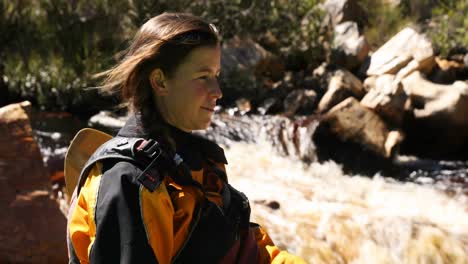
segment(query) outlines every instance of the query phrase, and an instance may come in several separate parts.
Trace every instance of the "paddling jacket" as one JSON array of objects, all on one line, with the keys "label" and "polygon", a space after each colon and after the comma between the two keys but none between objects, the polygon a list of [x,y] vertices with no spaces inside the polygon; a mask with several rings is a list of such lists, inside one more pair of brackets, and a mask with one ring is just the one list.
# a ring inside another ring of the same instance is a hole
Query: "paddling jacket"
[{"label": "paddling jacket", "polygon": [[268,235],[261,227],[250,222],[250,208],[247,198],[229,184],[225,172],[226,160],[222,148],[210,141],[171,127],[171,135],[175,140],[177,153],[186,166],[190,180],[177,178],[178,172],[165,163],[156,163],[150,170],[145,170],[153,157],[144,162],[131,156],[136,154],[120,153],[119,149],[125,151],[134,150],[148,142],[149,136],[143,132],[138,117],[132,117],[114,139],[102,145],[90,159],[82,172],[70,207],[67,231],[70,263],[305,263],[301,259],[277,248]]}]

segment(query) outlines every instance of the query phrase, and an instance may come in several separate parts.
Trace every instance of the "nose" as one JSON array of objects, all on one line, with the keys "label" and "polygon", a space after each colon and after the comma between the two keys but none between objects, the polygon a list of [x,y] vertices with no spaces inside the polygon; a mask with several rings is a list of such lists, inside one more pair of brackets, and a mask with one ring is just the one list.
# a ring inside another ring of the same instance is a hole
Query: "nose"
[{"label": "nose", "polygon": [[216,99],[221,99],[222,97],[222,93],[221,89],[217,80],[215,80],[211,83],[210,88],[210,96]]}]

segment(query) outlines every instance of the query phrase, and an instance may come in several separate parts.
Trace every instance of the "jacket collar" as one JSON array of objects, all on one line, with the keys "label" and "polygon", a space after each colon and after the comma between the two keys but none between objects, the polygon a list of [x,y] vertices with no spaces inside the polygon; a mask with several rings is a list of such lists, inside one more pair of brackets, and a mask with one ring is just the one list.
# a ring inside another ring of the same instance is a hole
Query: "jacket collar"
[{"label": "jacket collar", "polygon": [[[169,130],[170,135],[174,140],[176,144],[176,151],[184,160],[188,164],[192,170],[200,170],[202,167],[203,160],[209,159],[214,162],[218,162],[228,164],[223,149],[214,142],[195,134],[186,132],[179,129],[168,124],[166,124]],[[143,127],[139,115],[132,115],[118,133],[117,136],[126,137],[156,138],[148,133]]]}]

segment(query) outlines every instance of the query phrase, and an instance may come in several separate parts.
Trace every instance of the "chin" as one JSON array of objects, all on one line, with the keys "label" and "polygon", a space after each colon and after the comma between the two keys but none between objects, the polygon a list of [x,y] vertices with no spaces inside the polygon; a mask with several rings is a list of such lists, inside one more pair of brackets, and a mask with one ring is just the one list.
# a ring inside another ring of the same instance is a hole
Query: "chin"
[{"label": "chin", "polygon": [[199,124],[196,129],[193,130],[203,130],[207,129],[210,126],[211,122],[211,118],[209,121]]}]

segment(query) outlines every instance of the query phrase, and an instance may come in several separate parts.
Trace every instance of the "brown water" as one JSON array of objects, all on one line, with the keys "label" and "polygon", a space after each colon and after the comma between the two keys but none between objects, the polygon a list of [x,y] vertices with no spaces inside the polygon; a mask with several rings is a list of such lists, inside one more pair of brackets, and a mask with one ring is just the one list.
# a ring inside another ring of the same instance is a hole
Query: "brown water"
[{"label": "brown water", "polygon": [[[278,155],[270,149],[270,144],[257,144],[235,143],[226,152],[229,161],[228,172],[232,184],[247,194],[251,201],[253,213],[253,220],[264,226],[277,244],[281,247],[304,258],[309,263],[468,263],[468,197],[462,194],[449,195],[445,192],[433,186],[399,182],[376,175],[372,178],[359,176],[344,175],[339,165],[331,161],[322,164],[316,163],[306,166],[299,162]],[[265,205],[272,201],[276,201],[281,205],[276,211]]]}]

